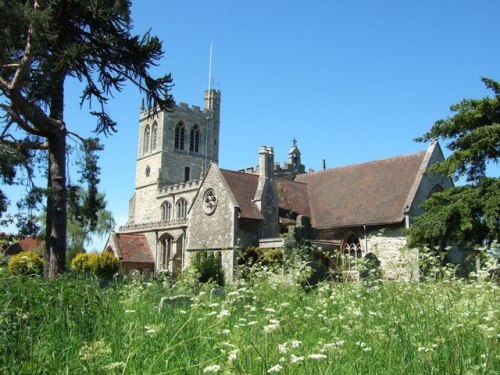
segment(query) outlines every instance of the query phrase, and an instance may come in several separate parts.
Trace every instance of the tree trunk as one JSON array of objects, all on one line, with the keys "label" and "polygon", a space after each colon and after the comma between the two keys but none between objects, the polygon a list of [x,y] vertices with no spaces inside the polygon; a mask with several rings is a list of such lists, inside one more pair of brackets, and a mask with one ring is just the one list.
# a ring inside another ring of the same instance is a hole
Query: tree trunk
[{"label": "tree trunk", "polygon": [[66,135],[62,132],[57,132],[52,139],[49,139],[49,172],[48,181],[49,189],[47,203],[47,216],[46,259],[48,262],[48,276],[52,277],[64,272],[66,265],[66,230],[67,224],[66,201]]},{"label": "tree trunk", "polygon": [[64,86],[64,74],[60,79],[55,81],[50,110],[50,118],[60,121],[59,126],[52,128],[47,138],[49,146],[48,155],[48,186],[47,207],[46,252],[45,257],[46,263],[45,272],[45,276],[53,277],[65,271],[66,267],[66,238],[67,234],[66,177],[66,137],[67,131],[63,120]]}]

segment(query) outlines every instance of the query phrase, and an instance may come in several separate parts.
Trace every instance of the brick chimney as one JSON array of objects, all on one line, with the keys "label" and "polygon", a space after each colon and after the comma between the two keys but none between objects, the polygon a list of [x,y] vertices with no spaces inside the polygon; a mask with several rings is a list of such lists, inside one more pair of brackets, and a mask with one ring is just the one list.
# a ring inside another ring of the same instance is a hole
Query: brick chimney
[{"label": "brick chimney", "polygon": [[261,228],[260,238],[273,238],[279,236],[279,203],[274,181],[274,152],[272,147],[261,146],[259,150],[259,176],[257,188],[254,199],[255,204],[257,205],[263,217]]}]

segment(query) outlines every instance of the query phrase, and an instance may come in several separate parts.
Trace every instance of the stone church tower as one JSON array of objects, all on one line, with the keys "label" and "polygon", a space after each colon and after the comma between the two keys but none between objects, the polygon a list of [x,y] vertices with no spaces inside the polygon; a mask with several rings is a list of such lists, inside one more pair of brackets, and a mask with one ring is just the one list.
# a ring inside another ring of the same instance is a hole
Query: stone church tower
[{"label": "stone church tower", "polygon": [[129,216],[128,225],[133,224],[147,223],[161,220],[157,203],[159,192],[167,187],[200,179],[206,171],[211,163],[218,163],[219,153],[220,112],[221,94],[219,90],[210,89],[204,92],[204,109],[194,105],[190,106],[184,103],[178,103],[171,112],[159,112],[148,117],[150,110],[143,108],[140,114],[136,169],[135,192],[129,204]]}]

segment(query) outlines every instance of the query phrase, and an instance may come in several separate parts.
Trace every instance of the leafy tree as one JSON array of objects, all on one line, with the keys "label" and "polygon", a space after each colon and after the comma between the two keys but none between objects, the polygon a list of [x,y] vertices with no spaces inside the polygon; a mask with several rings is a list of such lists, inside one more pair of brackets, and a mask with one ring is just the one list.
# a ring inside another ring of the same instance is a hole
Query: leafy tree
[{"label": "leafy tree", "polygon": [[87,102],[97,104],[97,109],[90,112],[97,120],[95,132],[109,135],[117,130],[117,125],[107,114],[105,106],[114,91],[120,91],[126,82],[131,82],[146,94],[147,106],[159,110],[166,110],[174,104],[169,91],[172,80],[169,74],[156,79],[150,77],[149,70],[163,55],[161,43],[158,38],[147,33],[143,36],[131,35],[130,0],[29,0],[0,0],[0,17],[2,24],[0,35],[0,108],[3,118],[3,128],[0,134],[1,150],[7,150],[29,166],[36,151],[43,151],[47,157],[46,172],[47,177],[46,262],[45,274],[53,276],[65,269],[67,218],[66,204],[67,196],[66,168],[67,138],[71,136],[82,139],[69,128],[64,119],[65,81],[69,78],[75,78],[84,84],[80,104]]},{"label": "leafy tree", "polygon": [[450,107],[455,114],[447,119],[437,121],[426,135],[416,140],[424,142],[434,139],[447,140],[447,146],[453,153],[448,159],[431,167],[431,172],[443,173],[457,180],[461,177],[466,177],[467,184],[435,193],[422,204],[425,213],[415,219],[415,223],[410,230],[410,245],[425,245],[442,250],[451,242],[464,246],[477,248],[489,246],[500,238],[500,178],[486,176],[487,164],[498,164],[500,155],[500,83],[483,77],[482,82],[493,91],[494,96],[481,99],[467,99]]}]

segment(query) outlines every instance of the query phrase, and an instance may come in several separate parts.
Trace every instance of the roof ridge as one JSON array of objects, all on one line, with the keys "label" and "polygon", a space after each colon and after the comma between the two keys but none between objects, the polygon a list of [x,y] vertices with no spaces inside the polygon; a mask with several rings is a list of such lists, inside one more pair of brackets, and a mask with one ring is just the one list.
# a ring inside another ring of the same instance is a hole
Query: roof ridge
[{"label": "roof ridge", "polygon": [[342,169],[359,166],[364,165],[372,164],[374,163],[388,161],[400,158],[405,158],[424,154],[428,151],[426,150],[423,151],[400,155],[386,157],[384,158],[367,161],[363,162],[359,162],[345,165],[326,169],[312,172],[309,172],[301,175],[307,175],[316,174]]}]

